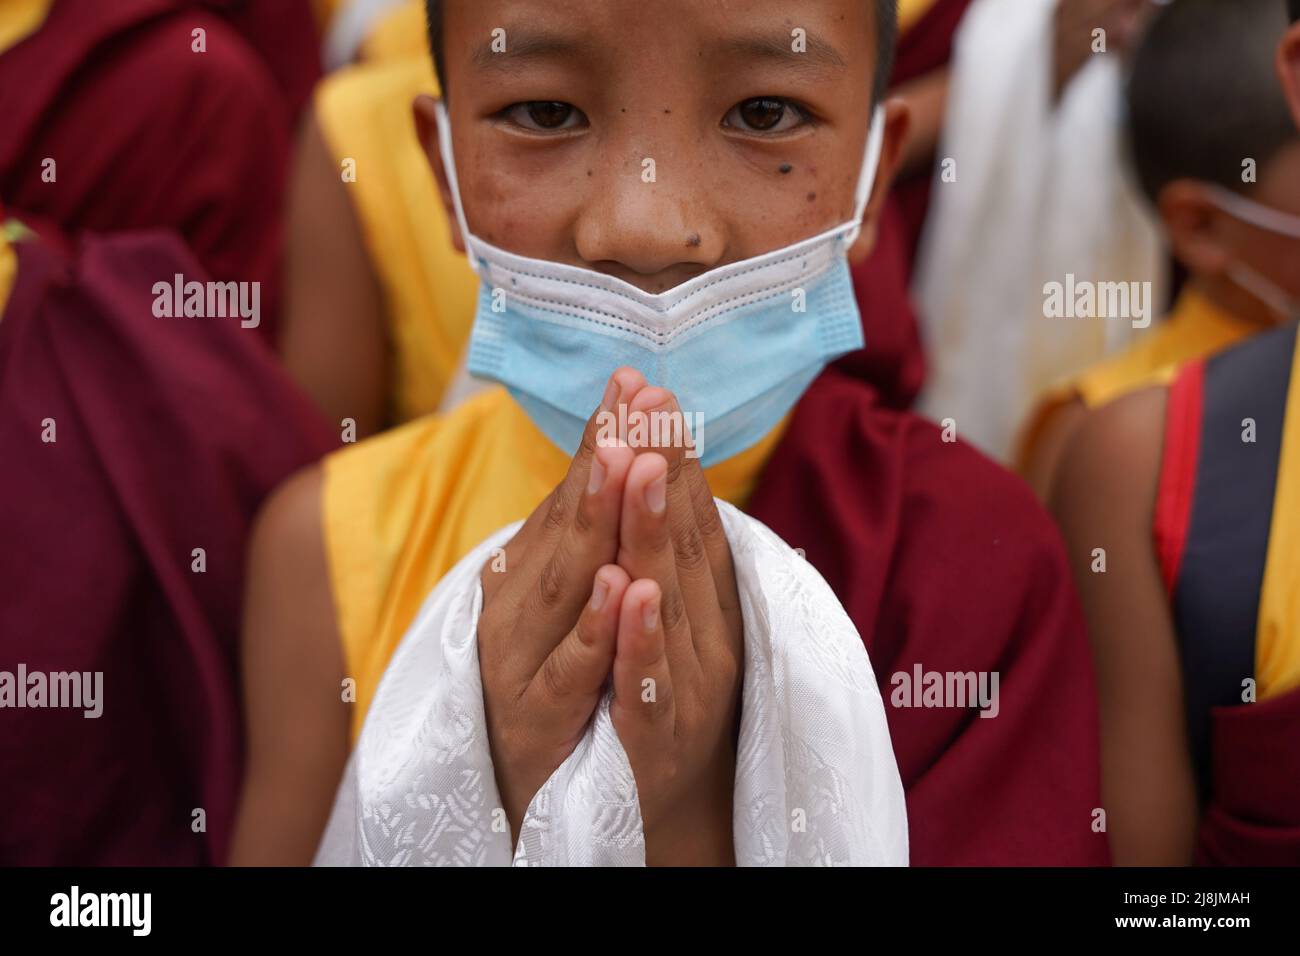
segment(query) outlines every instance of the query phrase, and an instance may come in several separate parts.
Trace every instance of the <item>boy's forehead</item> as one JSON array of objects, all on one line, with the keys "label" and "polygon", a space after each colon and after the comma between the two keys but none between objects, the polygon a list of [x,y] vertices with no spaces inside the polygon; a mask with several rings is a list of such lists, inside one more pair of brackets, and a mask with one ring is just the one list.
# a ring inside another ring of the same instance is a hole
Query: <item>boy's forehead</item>
[{"label": "boy's forehead", "polygon": [[448,65],[460,62],[475,70],[512,72],[533,61],[597,57],[606,68],[620,62],[632,64],[642,57],[666,58],[669,63],[694,58],[707,64],[726,59],[764,60],[806,73],[872,70],[874,62],[874,3],[870,0],[632,0],[444,0],[443,53]]}]

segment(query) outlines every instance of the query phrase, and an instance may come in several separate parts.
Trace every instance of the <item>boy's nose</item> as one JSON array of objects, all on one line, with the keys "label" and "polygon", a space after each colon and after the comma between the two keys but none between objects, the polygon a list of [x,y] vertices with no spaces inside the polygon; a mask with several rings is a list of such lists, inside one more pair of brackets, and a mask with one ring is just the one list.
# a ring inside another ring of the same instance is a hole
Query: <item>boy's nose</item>
[{"label": "boy's nose", "polygon": [[647,181],[647,166],[640,160],[588,180],[591,190],[575,228],[576,250],[589,267],[618,277],[649,292],[661,292],[721,263],[727,246],[727,233],[707,197],[700,177],[688,171],[653,166],[653,181]]}]

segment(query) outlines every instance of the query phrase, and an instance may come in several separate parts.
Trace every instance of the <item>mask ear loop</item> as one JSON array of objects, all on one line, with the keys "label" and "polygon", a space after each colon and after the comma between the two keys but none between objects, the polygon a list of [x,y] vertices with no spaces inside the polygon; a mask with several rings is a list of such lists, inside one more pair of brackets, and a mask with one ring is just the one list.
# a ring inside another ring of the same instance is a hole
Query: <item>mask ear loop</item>
[{"label": "mask ear loop", "polygon": [[435,116],[439,141],[439,149],[452,198],[455,215],[467,253],[467,259],[472,270],[482,278],[480,258],[474,248],[477,242],[468,227],[461,199],[452,145],[451,124],[445,101],[439,100],[435,106]]},{"label": "mask ear loop", "polygon": [[1216,184],[1210,184],[1208,190],[1215,205],[1232,216],[1264,230],[1291,238],[1300,239],[1300,217],[1263,205]]},{"label": "mask ear loop", "polygon": [[862,221],[876,181],[883,145],[884,121],[884,107],[878,104],[874,110],[871,126],[868,135],[861,169],[855,193],[855,204],[852,228],[845,234],[845,244],[851,247],[861,233]]}]

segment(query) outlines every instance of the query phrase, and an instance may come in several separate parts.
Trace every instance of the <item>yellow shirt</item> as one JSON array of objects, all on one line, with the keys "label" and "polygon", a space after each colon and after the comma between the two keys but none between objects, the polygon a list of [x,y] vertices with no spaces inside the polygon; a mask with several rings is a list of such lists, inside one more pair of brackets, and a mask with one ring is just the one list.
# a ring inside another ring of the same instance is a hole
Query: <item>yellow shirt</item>
[{"label": "yellow shirt", "polygon": [[346,183],[375,275],[379,278],[393,351],[393,376],[389,398],[390,412],[399,424],[435,411],[458,366],[472,324],[478,283],[464,257],[452,247],[450,225],[412,119],[412,101],[420,94],[436,95],[437,88],[428,57],[420,57],[352,66],[336,72],[322,82],[316,97],[316,113],[327,145],[340,171],[346,159],[354,161],[355,181]]},{"label": "yellow shirt", "polygon": [[1081,373],[1050,390],[1027,420],[1018,444],[1017,460],[1023,472],[1053,415],[1078,398],[1089,409],[1101,407],[1123,396],[1151,386],[1168,383],[1183,363],[1215,353],[1263,329],[1259,325],[1239,319],[1218,308],[1196,291],[1189,289],[1181,295],[1169,317],[1156,329],[1128,350],[1093,365]]},{"label": "yellow shirt", "polygon": [[[352,731],[357,734],[386,663],[427,595],[455,563],[495,530],[527,517],[564,477],[571,458],[549,442],[503,388],[497,387],[472,398],[445,416],[428,416],[335,453],[325,459],[322,498],[324,538],[338,625],[348,676],[355,679],[357,694]],[[739,506],[747,500],[758,474],[784,430],[780,426],[754,448],[705,471],[713,494]]]}]

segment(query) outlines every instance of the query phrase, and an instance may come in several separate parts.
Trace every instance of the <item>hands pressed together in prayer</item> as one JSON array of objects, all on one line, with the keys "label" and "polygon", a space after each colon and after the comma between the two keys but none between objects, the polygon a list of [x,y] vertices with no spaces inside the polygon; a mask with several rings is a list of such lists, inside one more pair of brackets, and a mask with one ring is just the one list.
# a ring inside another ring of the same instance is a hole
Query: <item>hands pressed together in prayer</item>
[{"label": "hands pressed together in prayer", "polygon": [[506,546],[503,572],[490,561],[481,574],[484,602],[477,635],[485,708],[498,787],[515,837],[530,800],[579,742],[612,674],[614,696],[610,714],[634,773],[644,827],[648,865],[732,864],[732,802],[743,646],[741,613],[729,545],[699,461],[681,448],[602,446],[598,441],[598,413],[678,411],[675,397],[664,389],[648,386],[639,372],[623,367],[612,376],[600,408],[587,423],[582,442],[562,483],[543,501]]}]

